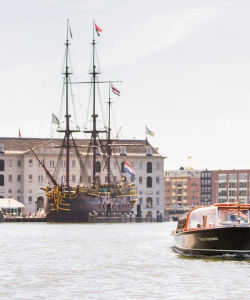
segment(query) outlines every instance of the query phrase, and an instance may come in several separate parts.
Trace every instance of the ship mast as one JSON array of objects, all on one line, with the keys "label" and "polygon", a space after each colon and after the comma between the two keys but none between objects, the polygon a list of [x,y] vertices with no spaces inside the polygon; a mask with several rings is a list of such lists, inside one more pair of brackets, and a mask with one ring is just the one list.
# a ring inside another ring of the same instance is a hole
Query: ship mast
[{"label": "ship mast", "polygon": [[111,86],[111,82],[109,82],[109,93],[108,110],[108,129],[107,146],[107,172],[108,184],[112,183],[111,182],[110,166],[111,158],[111,154],[112,150],[111,145],[111,122],[110,118],[111,110],[111,97],[110,92]]},{"label": "ship mast", "polygon": [[73,131],[70,128],[70,123],[69,121],[71,116],[69,113],[69,78],[72,73],[69,70],[69,44],[70,46],[69,39],[69,35],[70,31],[69,20],[67,20],[67,27],[66,42],[65,44],[66,48],[65,59],[65,72],[63,73],[65,78],[64,80],[66,88],[65,91],[66,95],[66,112],[65,116],[66,122],[66,129],[64,130],[58,130],[58,132],[63,132],[65,133],[65,137],[66,145],[65,144],[66,152],[66,187],[69,188],[69,173],[70,162],[69,164],[70,158],[70,136]]},{"label": "ship mast", "polygon": [[93,78],[93,111],[92,115],[93,123],[92,131],[93,147],[93,183],[95,186],[96,180],[96,156],[97,144],[97,140],[96,142],[97,137],[96,120],[98,116],[96,113],[96,101],[95,97],[96,89],[96,77],[98,73],[96,70],[95,59],[95,43],[96,45],[95,38],[95,21],[93,21],[93,34],[92,49],[93,53],[92,54],[93,58],[92,65],[92,72],[90,72]]}]

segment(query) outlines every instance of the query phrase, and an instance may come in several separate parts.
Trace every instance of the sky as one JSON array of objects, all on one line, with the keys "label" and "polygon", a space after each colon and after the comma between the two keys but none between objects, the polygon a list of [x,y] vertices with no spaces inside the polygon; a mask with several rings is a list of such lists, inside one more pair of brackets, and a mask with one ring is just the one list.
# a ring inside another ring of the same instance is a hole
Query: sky
[{"label": "sky", "polygon": [[[89,80],[91,54],[92,24],[94,20],[103,31],[100,37],[96,37],[98,58],[100,65],[100,80],[120,80],[114,86],[121,91],[121,97],[112,95],[113,119],[113,136],[118,135],[122,139],[126,138],[145,139],[145,126],[156,133],[154,137],[148,137],[149,142],[165,157],[165,169],[176,169],[182,166],[200,169],[237,169],[250,168],[250,117],[250,20],[249,16],[250,4],[249,0],[157,0],[153,1],[131,0],[97,0],[93,1],[71,0],[12,0],[1,1],[0,18],[1,53],[0,72],[0,137],[18,137],[19,128],[23,137],[57,137],[56,128],[51,123],[52,112],[62,118],[64,106],[62,100],[64,46],[66,34],[66,23],[69,18],[73,37],[71,41],[70,54],[73,67],[72,82]],[[90,87],[86,84],[77,85],[73,83],[72,90],[74,107],[70,106],[72,117],[72,126],[78,125],[83,129],[90,124],[89,114],[89,93]],[[97,125],[101,128],[106,117],[108,86],[102,83],[98,97],[99,121]],[[86,136],[82,133],[75,136],[81,138]]]}]

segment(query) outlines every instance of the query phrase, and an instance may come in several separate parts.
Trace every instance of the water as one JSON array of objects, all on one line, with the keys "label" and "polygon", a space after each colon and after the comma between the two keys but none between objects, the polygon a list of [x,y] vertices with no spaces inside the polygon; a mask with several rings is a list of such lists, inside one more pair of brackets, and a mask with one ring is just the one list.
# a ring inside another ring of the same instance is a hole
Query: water
[{"label": "water", "polygon": [[0,228],[0,299],[128,299],[216,299],[220,300],[229,299],[250,299],[250,261],[225,260],[221,259],[205,259],[183,258],[174,253],[171,248],[172,242],[171,231],[176,227],[175,223],[110,224],[57,224],[35,223],[1,223]]}]

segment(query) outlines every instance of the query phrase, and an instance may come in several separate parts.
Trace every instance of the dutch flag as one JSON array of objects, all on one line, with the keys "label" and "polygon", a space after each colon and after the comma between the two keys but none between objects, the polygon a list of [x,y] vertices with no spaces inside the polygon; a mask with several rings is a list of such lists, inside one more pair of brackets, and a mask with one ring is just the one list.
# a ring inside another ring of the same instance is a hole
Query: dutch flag
[{"label": "dutch flag", "polygon": [[114,87],[115,86],[111,84],[112,92],[117,95],[120,96],[120,91]]},{"label": "dutch flag", "polygon": [[102,29],[96,24],[95,23],[95,27],[97,35],[100,36],[100,34],[102,31]]},{"label": "dutch flag", "polygon": [[125,160],[124,161],[124,171],[128,173],[129,173],[132,178],[135,178],[135,171],[133,167]]}]

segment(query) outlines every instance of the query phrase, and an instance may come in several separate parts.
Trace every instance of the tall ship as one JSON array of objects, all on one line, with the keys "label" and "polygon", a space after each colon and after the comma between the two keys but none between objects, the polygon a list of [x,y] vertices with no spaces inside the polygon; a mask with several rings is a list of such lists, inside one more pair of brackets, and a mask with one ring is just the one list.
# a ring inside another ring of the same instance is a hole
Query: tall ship
[{"label": "tall ship", "polygon": [[[97,128],[97,121],[98,115],[96,111],[96,89],[99,82],[98,77],[98,72],[96,66],[96,45],[95,36],[100,33],[101,29],[93,22],[92,59],[92,65],[90,73],[91,77],[90,83],[92,90],[92,128],[83,132],[90,135],[87,145],[82,146],[74,139],[73,133],[81,131],[70,128],[69,96],[70,97],[71,72],[69,64],[70,58],[69,54],[70,38],[72,35],[68,21],[67,26],[64,74],[65,98],[65,128],[56,131],[64,134],[59,151],[57,167],[64,154],[65,158],[65,180],[63,184],[58,182],[56,175],[59,171],[57,170],[52,174],[43,161],[39,157],[34,148],[32,151],[39,163],[43,168],[49,179],[49,183],[44,189],[47,197],[46,214],[47,221],[54,222],[88,222],[92,214],[111,217],[118,214],[121,215],[129,214],[137,199],[137,188],[133,181],[135,174],[133,167],[125,159],[122,166],[129,176],[121,176],[119,181],[112,175],[111,164],[111,158],[114,153],[113,148],[115,143],[111,138],[111,123],[110,119],[111,109],[111,104],[110,89],[118,93],[119,91],[114,88],[111,81],[103,82],[109,85],[108,116],[108,125],[105,131]],[[70,156],[74,153],[77,157],[80,168],[80,173],[79,184],[75,186],[71,185],[70,174]],[[100,162],[96,159],[100,152],[105,166],[106,179],[104,184],[99,175]],[[87,160],[91,160],[92,170],[91,183],[87,179]],[[127,177],[132,179],[128,182]],[[85,155],[83,155],[83,149],[84,147]]]}]

